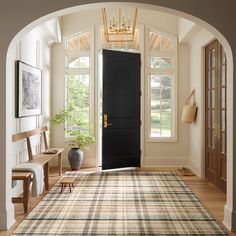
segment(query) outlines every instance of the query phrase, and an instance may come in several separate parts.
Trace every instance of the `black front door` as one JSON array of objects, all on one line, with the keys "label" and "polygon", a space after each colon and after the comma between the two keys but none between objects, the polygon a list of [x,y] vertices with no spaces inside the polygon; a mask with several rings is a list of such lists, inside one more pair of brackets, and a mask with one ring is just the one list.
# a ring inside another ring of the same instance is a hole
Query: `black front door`
[{"label": "black front door", "polygon": [[114,51],[107,50],[103,50],[103,123],[102,146],[102,169],[120,168],[127,167],[140,167],[140,124],[141,126],[140,117],[140,69],[141,63],[140,58],[140,54]]}]

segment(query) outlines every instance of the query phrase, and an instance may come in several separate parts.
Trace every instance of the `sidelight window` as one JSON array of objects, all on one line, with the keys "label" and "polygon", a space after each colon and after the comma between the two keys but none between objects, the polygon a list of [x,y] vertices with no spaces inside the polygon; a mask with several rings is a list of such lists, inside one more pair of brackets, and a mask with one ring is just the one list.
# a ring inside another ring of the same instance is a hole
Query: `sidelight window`
[{"label": "sidelight window", "polygon": [[[66,103],[66,107],[71,108],[77,110],[79,115],[83,122],[87,123],[91,122],[93,102],[92,101],[92,97],[90,92],[92,87],[93,65],[93,58],[92,56],[93,52],[92,39],[92,35],[91,31],[87,31],[74,35],[70,37],[65,40],[65,79]],[[73,120],[68,121],[67,125],[73,125]]]},{"label": "sidelight window", "polygon": [[159,32],[148,30],[146,32],[146,41],[148,42],[146,46],[147,55],[146,58],[147,70],[146,77],[148,80],[148,119],[147,117],[148,123],[148,141],[176,141],[176,109],[175,111],[176,103],[176,38],[172,36],[169,36]]}]

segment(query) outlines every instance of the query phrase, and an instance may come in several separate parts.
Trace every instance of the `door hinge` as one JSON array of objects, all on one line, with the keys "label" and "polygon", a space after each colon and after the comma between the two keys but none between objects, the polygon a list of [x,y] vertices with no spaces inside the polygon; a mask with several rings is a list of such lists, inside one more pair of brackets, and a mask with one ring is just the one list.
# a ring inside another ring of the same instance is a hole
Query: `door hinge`
[{"label": "door hinge", "polygon": [[140,96],[142,96],[142,91],[140,91]]},{"label": "door hinge", "polygon": [[142,150],[140,150],[140,157],[142,154]]},{"label": "door hinge", "polygon": [[140,120],[140,126],[142,126],[142,120]]}]

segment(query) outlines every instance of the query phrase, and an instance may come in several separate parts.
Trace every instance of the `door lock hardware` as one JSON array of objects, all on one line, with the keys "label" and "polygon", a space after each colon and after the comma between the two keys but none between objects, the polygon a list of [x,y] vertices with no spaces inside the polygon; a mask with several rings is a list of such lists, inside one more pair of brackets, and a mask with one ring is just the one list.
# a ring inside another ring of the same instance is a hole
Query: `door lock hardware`
[{"label": "door lock hardware", "polygon": [[112,126],[112,123],[108,123],[108,118],[107,114],[104,114],[104,128],[107,128],[108,126]]}]

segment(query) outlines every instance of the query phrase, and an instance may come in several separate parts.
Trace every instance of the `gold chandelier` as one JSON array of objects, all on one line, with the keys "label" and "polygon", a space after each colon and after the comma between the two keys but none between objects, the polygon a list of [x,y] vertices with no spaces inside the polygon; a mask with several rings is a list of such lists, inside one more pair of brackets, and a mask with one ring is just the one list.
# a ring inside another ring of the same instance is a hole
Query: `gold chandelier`
[{"label": "gold chandelier", "polygon": [[113,12],[113,16],[108,19],[107,18],[107,13],[105,8],[102,8],[102,13],[104,30],[104,34],[107,41],[108,42],[133,42],[135,33],[138,9],[136,8],[134,12],[134,18],[133,16],[132,27],[131,25],[131,21],[130,16],[126,14],[121,12],[121,8],[118,9],[118,14],[116,18]]}]

